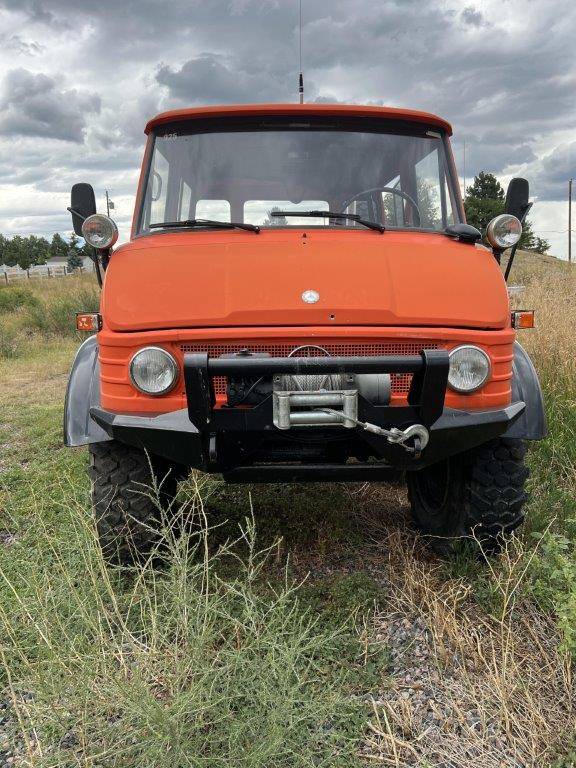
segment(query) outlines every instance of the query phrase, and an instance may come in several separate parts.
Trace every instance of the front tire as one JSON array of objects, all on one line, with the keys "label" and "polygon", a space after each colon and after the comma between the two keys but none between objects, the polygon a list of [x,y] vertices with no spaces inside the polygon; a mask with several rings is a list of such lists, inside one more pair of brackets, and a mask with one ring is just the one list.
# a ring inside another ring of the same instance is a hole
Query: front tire
[{"label": "front tire", "polygon": [[417,526],[426,536],[433,549],[443,555],[453,554],[460,540],[474,540],[485,554],[496,553],[501,547],[506,537],[524,521],[523,508],[526,500],[525,483],[529,473],[525,463],[526,444],[521,440],[499,438],[464,453],[444,460],[417,472],[408,473],[408,491],[413,517]]},{"label": "front tire", "polygon": [[[185,468],[149,454],[141,450],[113,440],[89,445],[90,465],[89,472],[92,482],[92,503],[100,545],[104,556],[111,563],[128,563],[148,554],[156,547],[160,539],[159,531],[163,512],[170,509],[176,496],[178,481],[186,475]],[[154,486],[159,489],[156,494]]]}]

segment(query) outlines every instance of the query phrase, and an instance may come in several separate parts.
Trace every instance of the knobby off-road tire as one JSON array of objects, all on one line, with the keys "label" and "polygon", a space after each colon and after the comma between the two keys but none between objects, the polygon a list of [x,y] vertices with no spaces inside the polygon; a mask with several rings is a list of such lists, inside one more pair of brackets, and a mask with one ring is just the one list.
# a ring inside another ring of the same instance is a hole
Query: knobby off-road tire
[{"label": "knobby off-road tire", "polygon": [[[185,468],[116,441],[110,441],[89,445],[90,463],[89,472],[92,482],[92,504],[101,548],[105,558],[112,563],[129,563],[147,555],[156,547],[159,541],[163,515],[173,504],[177,491],[178,481],[186,476]],[[154,489],[154,481],[161,487],[157,498]]]},{"label": "knobby off-road tire", "polygon": [[524,488],[529,473],[524,463],[526,444],[521,440],[498,438],[467,452],[445,460],[418,472],[407,473],[408,491],[413,517],[417,526],[427,537],[432,548],[444,555],[453,554],[460,540],[477,541],[483,553],[490,554],[498,552],[508,535],[524,521],[523,507],[527,498]]}]

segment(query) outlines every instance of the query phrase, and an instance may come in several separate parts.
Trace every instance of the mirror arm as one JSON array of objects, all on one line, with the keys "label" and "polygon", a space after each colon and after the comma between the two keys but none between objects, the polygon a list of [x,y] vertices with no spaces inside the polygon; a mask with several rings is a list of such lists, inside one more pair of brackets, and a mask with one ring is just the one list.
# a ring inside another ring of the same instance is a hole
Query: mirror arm
[{"label": "mirror arm", "polygon": [[105,248],[107,249],[102,249],[97,252],[100,254],[102,265],[105,272],[109,263],[111,252],[111,248]]},{"label": "mirror arm", "polygon": [[67,211],[74,215],[78,216],[83,221],[85,221],[87,217],[82,214],[78,209],[71,207],[67,207]]},{"label": "mirror arm", "polygon": [[103,282],[100,264],[98,257],[98,252],[96,248],[90,247],[93,255],[90,257],[93,262],[95,267],[96,277],[100,288],[102,288]]},{"label": "mirror arm", "polygon": [[[519,242],[513,246],[505,272],[504,277],[506,283],[509,277],[510,272],[514,261],[515,256]],[[525,205],[520,221],[521,221],[522,225],[526,219],[528,213],[532,207],[534,203],[530,202]]]}]

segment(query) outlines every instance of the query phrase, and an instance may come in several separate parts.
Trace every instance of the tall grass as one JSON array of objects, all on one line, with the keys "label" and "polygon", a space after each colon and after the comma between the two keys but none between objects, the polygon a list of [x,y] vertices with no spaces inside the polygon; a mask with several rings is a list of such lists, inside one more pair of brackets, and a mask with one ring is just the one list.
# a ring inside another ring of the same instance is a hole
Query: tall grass
[{"label": "tall grass", "polygon": [[[532,271],[526,264],[520,267],[519,278],[526,288],[516,303],[536,310],[536,329],[520,334],[520,341],[528,350],[537,369],[544,394],[549,433],[546,440],[532,445],[529,455],[532,476],[530,482],[531,497],[524,534],[530,565],[522,588],[545,610],[555,612],[563,634],[565,645],[576,658],[576,332],[576,303],[576,270],[565,264],[549,264]],[[533,557],[531,552],[536,542],[538,547]]]},{"label": "tall grass", "polygon": [[240,768],[355,766],[354,750],[361,731],[350,737],[350,719],[356,726],[361,708],[346,694],[350,659],[342,658],[342,642],[351,629],[345,626],[327,626],[299,603],[297,586],[287,580],[273,587],[263,582],[262,572],[268,553],[256,551],[253,521],[247,519],[237,538],[210,554],[202,500],[196,485],[184,506],[189,533],[176,540],[166,527],[167,551],[131,570],[110,570],[102,559],[91,522],[77,499],[64,530],[57,533],[40,516],[33,518],[41,548],[18,549],[0,565],[0,634],[5,678],[17,721],[15,729],[24,745],[19,757],[25,765],[44,767],[85,765],[181,768],[185,766],[236,766]]},{"label": "tall grass", "polygon": [[99,291],[93,276],[83,276],[79,275],[60,279],[46,280],[39,279],[28,281],[25,287],[18,285],[0,286],[0,358],[11,358],[20,356],[41,340],[71,337],[77,335],[75,329],[75,313],[82,311],[97,311],[99,306]]}]

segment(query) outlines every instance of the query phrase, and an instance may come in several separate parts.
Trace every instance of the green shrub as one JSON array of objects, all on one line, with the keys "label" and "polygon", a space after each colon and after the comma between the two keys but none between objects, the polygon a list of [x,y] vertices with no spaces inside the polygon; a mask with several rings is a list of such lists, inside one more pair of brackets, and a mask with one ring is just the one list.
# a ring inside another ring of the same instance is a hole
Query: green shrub
[{"label": "green shrub", "polygon": [[13,312],[24,307],[30,307],[35,305],[39,302],[36,297],[29,289],[18,286],[8,286],[0,288],[0,314]]},{"label": "green shrub", "polygon": [[81,285],[74,290],[58,295],[49,295],[27,308],[25,320],[28,328],[47,334],[72,335],[76,334],[75,325],[75,312],[94,312],[99,310],[99,294],[96,288]]},{"label": "green shrub", "polygon": [[563,635],[564,646],[576,659],[576,520],[567,521],[568,528],[573,528],[564,535],[548,531],[538,538],[538,549],[531,559],[528,574],[527,589],[543,610],[555,613],[558,619],[558,623]]},{"label": "green shrub", "polygon": [[20,352],[20,342],[17,331],[13,327],[8,325],[0,320],[0,359],[9,359],[17,357]]}]

